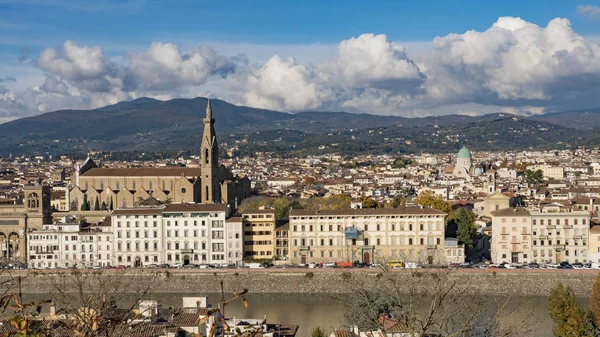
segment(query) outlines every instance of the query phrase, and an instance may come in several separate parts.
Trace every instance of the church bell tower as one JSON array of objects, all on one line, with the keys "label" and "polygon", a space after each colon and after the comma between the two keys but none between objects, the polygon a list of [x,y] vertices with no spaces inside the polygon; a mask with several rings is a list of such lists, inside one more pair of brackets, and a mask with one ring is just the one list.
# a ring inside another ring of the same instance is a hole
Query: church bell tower
[{"label": "church bell tower", "polygon": [[206,116],[203,120],[204,124],[204,128],[200,152],[201,166],[201,170],[202,174],[201,179],[203,187],[201,194],[201,199],[203,203],[220,203],[219,173],[218,160],[218,145],[214,125],[215,121],[212,117],[212,111],[210,101],[209,99],[206,109]]}]

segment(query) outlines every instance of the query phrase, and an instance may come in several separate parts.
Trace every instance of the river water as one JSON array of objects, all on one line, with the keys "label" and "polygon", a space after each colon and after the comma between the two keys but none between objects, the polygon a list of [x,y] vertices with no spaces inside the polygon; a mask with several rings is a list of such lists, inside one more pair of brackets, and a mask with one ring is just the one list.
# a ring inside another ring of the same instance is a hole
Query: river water
[{"label": "river water", "polygon": [[[298,337],[310,337],[310,332],[314,327],[319,326],[326,331],[328,335],[336,328],[342,328],[348,325],[343,316],[343,306],[339,299],[328,295],[284,294],[247,294],[249,308],[244,308],[241,302],[231,302],[226,308],[226,316],[240,318],[260,318],[266,316],[269,323],[291,324],[299,325]],[[547,307],[548,303],[548,297],[525,296],[527,297],[510,298],[511,305],[519,308],[509,313],[500,320],[507,322],[513,321],[518,322],[524,315],[531,314],[519,336],[544,337],[552,336],[552,322],[549,316]],[[155,294],[151,297],[160,301],[165,307],[182,305],[182,296],[200,296],[199,294],[185,293],[164,293],[162,294]],[[209,294],[209,302],[216,308],[219,298],[218,294]],[[579,302],[587,308],[589,299],[581,298]],[[33,299],[42,299],[41,295],[27,296]],[[490,303],[495,300],[491,297]]]}]

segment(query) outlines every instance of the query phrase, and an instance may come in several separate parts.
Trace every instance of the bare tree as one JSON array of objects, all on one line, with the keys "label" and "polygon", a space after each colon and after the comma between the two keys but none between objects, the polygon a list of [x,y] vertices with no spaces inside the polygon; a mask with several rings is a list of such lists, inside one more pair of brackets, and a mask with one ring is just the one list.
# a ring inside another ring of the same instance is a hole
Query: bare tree
[{"label": "bare tree", "polygon": [[150,297],[158,285],[160,275],[156,273],[137,271],[135,275],[128,274],[124,271],[110,272],[86,272],[75,271],[67,273],[48,274],[48,283],[51,300],[58,306],[67,310],[68,319],[64,321],[77,336],[91,337],[100,336],[106,337],[122,335],[124,325],[139,314],[136,310],[140,302]]},{"label": "bare tree", "polygon": [[[436,335],[459,337],[526,336],[529,332],[525,323],[531,316],[531,310],[526,310],[525,305],[513,303],[510,298],[478,296],[471,291],[473,285],[461,283],[464,279],[453,277],[454,271],[450,269],[417,269],[393,271],[383,269],[371,280],[366,281],[351,277],[347,281],[352,295],[341,298],[344,305],[344,315],[349,326],[357,327],[360,331],[374,331],[385,328],[385,322],[395,322],[404,331],[416,337]],[[521,314],[515,316],[515,310],[522,310]],[[511,320],[504,319],[511,315]]]}]

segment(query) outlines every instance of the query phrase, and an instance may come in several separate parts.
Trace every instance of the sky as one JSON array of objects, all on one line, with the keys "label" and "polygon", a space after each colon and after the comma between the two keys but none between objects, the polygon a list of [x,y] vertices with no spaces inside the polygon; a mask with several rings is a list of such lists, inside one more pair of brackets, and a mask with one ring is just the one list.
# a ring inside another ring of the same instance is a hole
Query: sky
[{"label": "sky", "polygon": [[142,97],[162,99],[204,96],[223,99],[235,104],[284,111],[343,111],[414,117],[457,113],[471,115],[504,112],[526,115],[600,107],[600,0],[581,2],[567,0],[489,1],[358,1],[350,0],[312,1],[94,0],[0,0],[0,123],[60,109],[90,109]]}]

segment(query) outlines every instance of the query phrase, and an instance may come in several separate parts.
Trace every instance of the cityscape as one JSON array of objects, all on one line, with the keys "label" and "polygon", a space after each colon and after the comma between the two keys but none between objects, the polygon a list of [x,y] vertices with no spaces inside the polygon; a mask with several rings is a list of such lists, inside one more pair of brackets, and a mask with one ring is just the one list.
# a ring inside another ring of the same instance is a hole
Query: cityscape
[{"label": "cityscape", "polygon": [[[600,332],[600,154],[598,89],[600,50],[597,37],[600,4],[535,3],[549,8],[542,13],[512,1],[502,4],[469,3],[463,13],[448,3],[361,3],[357,1],[321,3],[229,2],[220,4],[188,1],[0,1],[0,39],[0,336],[303,337],[597,336]],[[168,28],[148,27],[146,32],[132,33],[165,14]],[[416,31],[413,35],[375,33],[386,29]],[[200,14],[209,17],[195,27],[186,22]],[[445,11],[457,16],[426,25]],[[314,24],[300,18],[314,12]],[[49,20],[46,12],[64,21]]]}]

